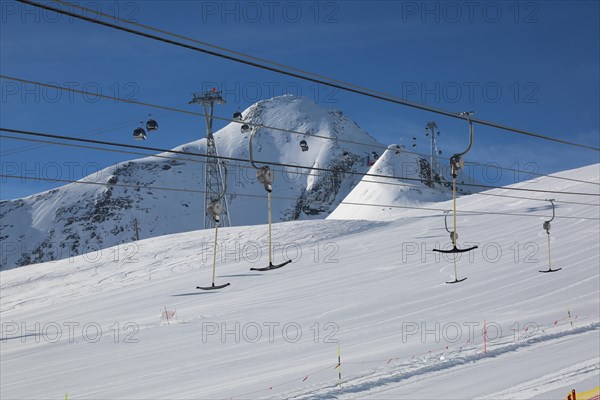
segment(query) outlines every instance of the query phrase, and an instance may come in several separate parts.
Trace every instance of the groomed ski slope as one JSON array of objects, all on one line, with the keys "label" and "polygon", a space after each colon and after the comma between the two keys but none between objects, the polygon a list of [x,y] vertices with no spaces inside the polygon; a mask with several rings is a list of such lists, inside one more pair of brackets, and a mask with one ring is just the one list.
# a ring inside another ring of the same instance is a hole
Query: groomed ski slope
[{"label": "groomed ski slope", "polygon": [[[387,221],[330,220],[293,222],[274,224],[275,262],[283,261],[283,245],[295,262],[279,270],[263,273],[249,272],[250,266],[266,266],[265,225],[220,229],[220,242],[229,251],[217,266],[217,283],[231,282],[231,286],[218,292],[199,292],[194,287],[211,284],[210,245],[214,231],[199,231],[154,238],[73,259],[18,268],[0,273],[2,336],[0,343],[1,399],[63,398],[67,392],[70,399],[329,398],[449,399],[466,398],[563,398],[572,387],[585,391],[597,386],[600,379],[600,288],[599,221],[580,218],[599,218],[599,207],[557,203],[557,218],[552,225],[552,266],[564,270],[546,275],[536,271],[547,268],[547,240],[541,224],[551,213],[548,203],[476,194],[458,200],[460,210],[499,213],[494,215],[459,215],[459,246],[466,241],[480,243],[471,261],[464,257],[457,263],[459,276],[469,278],[461,284],[445,285],[454,276],[450,260],[437,260],[431,251],[437,244],[449,245],[442,212],[372,207],[387,215]],[[547,178],[515,186],[599,194],[599,186]],[[599,164],[560,174],[567,177],[599,182]],[[560,195],[561,200],[598,204],[598,197]],[[158,316],[165,308],[177,311],[177,322],[167,325]],[[549,194],[520,193],[497,190],[486,193],[548,198]],[[343,382],[338,386],[337,353],[340,340]],[[482,328],[485,319],[489,338],[484,355]],[[431,208],[449,209],[451,202],[430,204]],[[257,261],[256,243],[262,244],[262,258]],[[501,213],[521,213],[529,216],[508,216]],[[434,337],[439,322],[441,337]],[[492,340],[501,328],[503,337]],[[431,333],[421,338],[423,327]]]}]

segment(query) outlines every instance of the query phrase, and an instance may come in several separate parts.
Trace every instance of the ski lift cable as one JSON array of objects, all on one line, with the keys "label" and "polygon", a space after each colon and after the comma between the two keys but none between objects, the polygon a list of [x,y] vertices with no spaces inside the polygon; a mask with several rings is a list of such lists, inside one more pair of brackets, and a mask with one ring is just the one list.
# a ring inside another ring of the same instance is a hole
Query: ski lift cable
[{"label": "ski lift cable", "polygon": [[[135,124],[130,120],[118,123],[111,124],[101,128],[97,128],[89,130],[84,131],[76,135],[79,137],[85,138],[105,133],[113,132]],[[3,157],[13,155],[32,150],[44,147],[43,145],[32,145],[28,146],[23,146],[18,148],[1,151],[0,154]],[[164,111],[160,111],[154,115],[160,115],[164,113]]]},{"label": "ski lift cable", "polygon": [[[187,115],[200,116],[204,117],[204,114],[176,108],[148,103],[101,94],[88,92],[72,88],[68,88],[40,82],[2,75],[0,75],[0,78],[19,82],[32,84],[59,90],[87,95],[91,95],[110,100],[120,102],[155,108],[167,111],[182,113]],[[388,146],[383,146],[330,137],[302,132],[281,128],[241,121],[235,119],[215,116],[212,116],[213,119],[225,121],[244,125],[249,125],[256,128],[262,128],[282,132],[308,136],[323,139],[375,148],[387,150]],[[494,165],[494,168],[498,168],[502,170],[508,170],[538,176],[550,177],[551,178],[578,182],[599,185],[600,183],[579,180],[572,178],[557,177],[553,175],[537,173],[502,167]],[[490,167],[488,165],[472,162],[480,166]],[[413,154],[428,156],[426,154],[420,153]],[[441,157],[441,159],[448,160],[450,158]],[[467,162],[464,164],[471,164]]]},{"label": "ski lift cable", "polygon": [[[215,158],[230,161],[238,161],[248,163],[247,159],[236,157],[227,157],[185,152],[183,151],[164,149],[153,147],[125,144],[90,139],[72,138],[74,137],[34,132],[0,127],[0,131],[4,131],[13,133],[73,141],[84,142],[105,145],[145,150],[168,153],[194,156],[208,158]],[[473,187],[485,189],[499,189],[526,192],[549,193],[600,197],[600,193],[589,193],[546,190],[495,186],[479,184],[461,183],[460,185],[464,187]],[[286,163],[265,161],[256,161],[261,163],[276,166],[324,172],[339,172],[327,168],[319,167],[298,165]],[[385,178],[408,181],[422,182],[422,179],[378,174],[366,173],[354,171],[346,171],[344,172],[352,175],[365,176],[377,178]]]},{"label": "ski lift cable", "polygon": [[[84,145],[36,139],[16,137],[0,134],[0,138],[38,143],[49,145],[58,145],[68,147],[79,148],[91,150],[111,152],[115,153],[136,155],[191,162],[203,164],[208,163],[205,161],[184,157],[175,157],[158,154],[145,153],[139,152]],[[542,201],[546,199],[517,196],[497,194],[483,192],[479,192],[478,195],[519,199],[521,200]],[[414,187],[414,184],[410,184],[398,182],[390,182],[380,181],[362,180],[362,182],[395,186],[410,187]],[[274,171],[295,175],[319,176],[319,173],[309,172],[292,171],[281,169],[274,169]],[[555,200],[557,203],[600,207],[600,204],[596,204],[561,200]],[[238,167],[246,169],[254,168],[250,166],[234,163]],[[430,188],[440,192],[444,191],[440,188]]]},{"label": "ski lift cable", "polygon": [[[109,187],[120,187],[138,189],[157,190],[203,194],[207,192],[201,190],[175,188],[118,183],[99,182],[75,180],[29,176],[0,174],[0,178],[25,180],[34,181],[41,181],[63,183],[84,184]],[[406,206],[368,203],[348,202],[342,201],[341,204],[356,206],[364,206],[384,208],[406,209],[417,210],[443,212],[447,209],[426,207]],[[458,214],[471,215],[496,215],[526,217],[545,218],[547,216],[538,214],[482,211],[477,211],[461,210]],[[600,221],[600,218],[569,216],[556,216],[556,219],[566,219],[585,220]],[[238,193],[230,192],[226,195],[233,195],[242,197],[261,198],[265,196],[245,193]],[[296,200],[298,198],[281,196],[273,196],[273,199],[288,200]]]},{"label": "ski lift cable", "polygon": [[[342,201],[340,204],[355,206],[364,206],[394,209],[410,209],[428,211],[444,212],[448,209],[425,207],[405,206],[385,204],[364,203],[356,202],[350,202]],[[546,218],[546,215],[505,212],[483,211],[461,210],[456,214],[468,216],[471,215],[475,216],[482,215],[517,216],[520,217],[527,217]],[[600,221],[600,218],[567,216],[556,216],[556,219],[576,219]]]},{"label": "ski lift cable", "polygon": [[[380,94],[370,90],[366,90],[337,83],[330,79],[312,78],[296,72],[286,71],[280,68],[265,65],[255,61],[245,60],[238,57],[191,45],[108,22],[53,7],[30,0],[16,0],[19,2],[72,17],[144,37],[218,57],[241,63],[258,68],[332,87],[349,92],[401,105],[458,119],[466,119],[461,114],[400,98],[385,94]],[[567,145],[600,152],[600,148],[584,144],[569,141],[497,123],[473,118],[471,122],[499,129]]]},{"label": "ski lift cable", "polygon": [[[16,137],[7,135],[0,133],[0,139],[7,139],[37,143],[48,145],[57,145],[67,147],[78,148],[90,150],[110,152],[122,154],[127,154],[190,162],[203,164],[207,164],[207,161],[185,157],[176,157],[159,154],[147,153],[132,151],[93,146],[37,139]],[[486,196],[510,198],[523,200],[540,201],[545,201],[547,199],[489,193],[483,192],[476,193],[481,196]],[[361,182],[393,186],[408,187],[415,187],[415,184],[397,182],[377,181],[366,180],[364,178]],[[295,171],[273,168],[273,172],[279,172],[291,175],[318,176],[320,173]],[[596,204],[561,200],[555,200],[556,203],[577,205],[592,206],[600,207],[600,203]],[[242,164],[238,162],[231,163],[239,168],[248,169],[255,169],[251,166]],[[446,192],[438,187],[429,189],[441,192]]]}]

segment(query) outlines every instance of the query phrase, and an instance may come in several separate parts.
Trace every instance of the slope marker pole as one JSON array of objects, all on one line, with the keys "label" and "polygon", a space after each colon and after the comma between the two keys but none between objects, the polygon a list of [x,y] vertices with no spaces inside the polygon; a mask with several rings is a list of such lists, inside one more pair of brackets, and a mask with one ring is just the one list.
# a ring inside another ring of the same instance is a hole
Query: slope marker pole
[{"label": "slope marker pole", "polygon": [[570,323],[571,327],[571,329],[574,329],[574,326],[571,313],[569,308],[567,304],[565,307],[566,307]]},{"label": "slope marker pole", "polygon": [[338,370],[338,383],[341,390],[342,384],[341,363],[341,353],[340,342],[338,342],[338,362],[337,366]]},{"label": "slope marker pole", "polygon": [[484,345],[484,354],[488,353],[487,352],[487,333],[486,320],[484,320],[484,329],[483,333]]}]

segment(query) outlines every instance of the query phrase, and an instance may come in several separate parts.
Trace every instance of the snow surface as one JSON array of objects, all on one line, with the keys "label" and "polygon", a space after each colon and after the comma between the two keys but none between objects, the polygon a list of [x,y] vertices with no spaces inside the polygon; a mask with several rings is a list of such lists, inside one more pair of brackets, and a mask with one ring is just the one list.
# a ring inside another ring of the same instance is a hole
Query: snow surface
[{"label": "snow surface", "polygon": [[[564,270],[549,275],[536,272],[547,267],[547,238],[541,224],[551,213],[546,202],[477,195],[459,198],[459,209],[520,213],[529,216],[459,214],[459,246],[476,241],[481,248],[457,261],[458,275],[469,279],[457,285],[444,284],[454,276],[451,259],[436,258],[431,249],[449,245],[441,212],[406,209],[382,210],[388,221],[349,220],[349,205],[339,219],[284,222],[274,224],[275,262],[283,261],[285,249],[294,262],[279,270],[263,273],[249,272],[249,267],[266,265],[266,225],[226,228],[219,231],[220,250],[216,283],[231,282],[231,286],[219,291],[197,291],[196,285],[210,285],[212,231],[195,231],[147,239],[82,256],[0,272],[0,314],[3,326],[0,341],[0,398],[5,399],[63,398],[67,391],[71,399],[328,398],[446,399],[563,398],[573,387],[580,391],[593,389],[600,379],[600,234],[599,207],[559,203],[551,234],[553,266]],[[545,178],[516,185],[529,188],[599,193],[599,186]],[[561,174],[599,183],[599,164]],[[598,198],[560,194],[560,200],[598,204]],[[158,317],[163,310],[176,310],[177,320],[167,324]],[[338,386],[337,339],[341,348],[343,384]],[[489,338],[484,355],[482,326],[485,319]],[[356,217],[375,207],[353,205]],[[441,202],[434,207],[446,210],[451,202]],[[435,338],[436,322],[445,336]],[[470,338],[468,323],[478,324]],[[77,323],[70,336],[67,323]],[[504,194],[508,191],[499,188],[490,193]],[[103,331],[97,338],[94,323]],[[494,340],[500,326],[503,336]],[[545,194],[526,194],[543,199]],[[256,339],[257,325],[263,335]],[[296,341],[297,327],[303,333]],[[57,325],[63,333],[57,338]]]}]

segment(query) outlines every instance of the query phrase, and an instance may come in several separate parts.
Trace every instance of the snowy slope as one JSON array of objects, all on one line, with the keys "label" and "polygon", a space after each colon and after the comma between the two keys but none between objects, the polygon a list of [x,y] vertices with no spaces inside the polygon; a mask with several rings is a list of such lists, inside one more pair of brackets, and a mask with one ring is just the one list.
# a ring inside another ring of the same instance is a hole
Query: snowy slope
[{"label": "snowy slope", "polygon": [[[365,176],[328,218],[337,219],[352,219],[385,220],[389,217],[389,208],[373,207],[357,207],[357,203],[361,203],[402,206],[419,206],[429,202],[438,202],[452,198],[451,186],[448,182],[438,177],[438,182],[434,181],[428,186],[422,182],[428,182],[429,176],[429,163],[423,158],[398,145],[390,145],[368,172],[370,176]],[[392,176],[400,178],[390,178],[386,176]]]},{"label": "snowy slope", "polygon": [[[452,399],[463,398],[550,398],[574,388],[588,391],[600,378],[600,289],[599,220],[599,207],[559,203],[552,231],[553,266],[564,269],[554,274],[537,273],[547,266],[546,234],[541,225],[550,210],[544,202],[475,195],[459,199],[459,207],[470,210],[521,213],[530,216],[484,215],[459,216],[459,242],[479,242],[480,249],[458,262],[459,275],[469,279],[458,285],[443,284],[453,276],[451,261],[435,257],[430,250],[448,242],[441,213],[419,210],[394,210],[396,219],[385,222],[326,220],[285,222],[274,225],[275,261],[283,260],[285,249],[295,262],[278,271],[250,273],[249,266],[266,265],[265,225],[226,228],[221,231],[217,283],[231,282],[231,286],[218,292],[198,292],[194,286],[210,284],[210,231],[198,231],[148,239],[70,260],[34,265],[0,272],[0,311],[3,325],[0,343],[0,398],[63,398],[67,391],[73,399],[328,398]],[[598,186],[545,178],[518,185],[529,188],[577,191],[598,194]],[[563,174],[599,183],[598,164]],[[178,323],[164,324],[157,317],[163,309],[176,310]],[[562,200],[597,204],[598,198],[561,194]],[[337,386],[337,339],[341,345],[343,385]],[[482,325],[486,319],[488,330],[487,354],[483,354]],[[436,332],[436,322],[444,334],[420,336],[424,329]],[[437,206],[448,209],[449,202]]]},{"label": "snowy slope", "polygon": [[[135,237],[134,220],[138,222],[140,239],[199,229],[204,225],[204,193],[204,163],[202,158],[168,153],[121,163],[82,179],[102,185],[72,184],[22,199],[0,202],[0,237],[3,241],[0,269],[65,258],[132,241]],[[308,174],[306,170],[278,167],[275,174],[275,197],[279,198],[273,210],[274,221],[283,221],[326,217],[361,178],[347,171],[364,172],[368,170],[367,155],[382,146],[340,111],[322,108],[307,98],[283,96],[257,103],[243,112],[244,118],[254,123],[366,144],[362,145],[327,140],[262,129],[257,134],[255,156],[257,160],[333,169],[337,172]],[[266,203],[265,192],[255,179],[255,171],[247,163],[228,162],[228,199],[232,224],[238,226],[262,223],[266,220]],[[221,156],[248,159],[248,134],[241,134],[239,124],[233,122],[214,134]],[[187,152],[205,154],[206,139],[202,139],[176,148]],[[300,150],[299,142],[304,139],[310,147],[306,153]],[[159,187],[177,189],[169,191],[154,189]],[[170,132],[159,131],[151,135],[164,135]],[[105,186],[114,184],[131,186]]]}]

